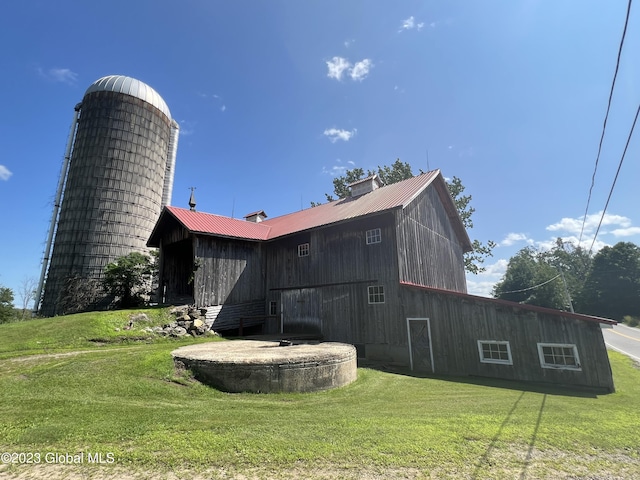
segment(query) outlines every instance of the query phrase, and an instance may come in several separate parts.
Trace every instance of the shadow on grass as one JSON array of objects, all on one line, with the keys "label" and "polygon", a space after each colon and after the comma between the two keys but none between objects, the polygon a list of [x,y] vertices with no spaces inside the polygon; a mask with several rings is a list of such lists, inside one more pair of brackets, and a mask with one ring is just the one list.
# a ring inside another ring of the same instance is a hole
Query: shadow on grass
[{"label": "shadow on grass", "polygon": [[389,373],[417,378],[422,378],[462,384],[467,384],[542,394],[586,398],[596,398],[600,395],[608,394],[610,392],[586,387],[550,384],[531,382],[525,382],[513,380],[474,376],[454,376],[431,374],[424,372],[412,371],[407,367],[393,366],[386,364],[381,364],[370,362],[360,362],[360,358],[358,368],[368,368]]}]

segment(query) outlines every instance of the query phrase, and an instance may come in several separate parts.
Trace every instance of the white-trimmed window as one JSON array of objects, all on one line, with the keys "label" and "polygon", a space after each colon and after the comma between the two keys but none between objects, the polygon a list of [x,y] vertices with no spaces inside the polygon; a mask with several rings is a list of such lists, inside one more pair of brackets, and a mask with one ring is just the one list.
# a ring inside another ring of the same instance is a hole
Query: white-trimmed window
[{"label": "white-trimmed window", "polygon": [[368,286],[368,304],[376,304],[385,303],[384,291],[384,287],[381,285],[377,285],[373,286]]},{"label": "white-trimmed window", "polygon": [[509,365],[513,365],[509,341],[477,340],[480,362],[485,363],[491,363]]},{"label": "white-trimmed window", "polygon": [[542,368],[558,369],[581,370],[581,366],[576,345],[572,344],[537,343],[540,362]]},{"label": "white-trimmed window", "polygon": [[367,230],[366,233],[366,244],[369,245],[379,243],[381,243],[381,229],[379,228],[374,228],[376,229]]},{"label": "white-trimmed window", "polygon": [[310,247],[309,243],[305,243],[298,245],[298,256],[300,257],[307,256],[309,255]]}]

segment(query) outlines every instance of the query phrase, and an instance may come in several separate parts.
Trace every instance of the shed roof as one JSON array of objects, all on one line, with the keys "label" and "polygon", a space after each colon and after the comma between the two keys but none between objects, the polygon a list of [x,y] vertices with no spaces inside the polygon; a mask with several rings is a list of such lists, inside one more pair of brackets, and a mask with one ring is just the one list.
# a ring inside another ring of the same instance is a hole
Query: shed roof
[{"label": "shed roof", "polygon": [[444,180],[439,170],[434,170],[397,183],[385,186],[355,198],[349,197],[270,219],[257,223],[216,215],[198,212],[192,212],[186,209],[171,206],[165,207],[150,237],[148,245],[154,247],[159,246],[159,230],[164,218],[168,215],[172,216],[191,232],[219,236],[252,240],[269,240],[300,232],[398,208],[405,208],[422,192],[433,183],[450,217],[457,235],[465,251],[471,250],[471,243],[457,212],[454,202],[449,194]]},{"label": "shed roof", "polygon": [[609,319],[590,315],[558,310],[550,308],[527,304],[523,304],[505,300],[487,297],[483,297],[466,293],[425,286],[416,284],[410,282],[400,281],[401,286],[412,288],[424,291],[456,297],[476,301],[482,303],[489,303],[541,313],[599,323],[614,325],[619,322]]}]

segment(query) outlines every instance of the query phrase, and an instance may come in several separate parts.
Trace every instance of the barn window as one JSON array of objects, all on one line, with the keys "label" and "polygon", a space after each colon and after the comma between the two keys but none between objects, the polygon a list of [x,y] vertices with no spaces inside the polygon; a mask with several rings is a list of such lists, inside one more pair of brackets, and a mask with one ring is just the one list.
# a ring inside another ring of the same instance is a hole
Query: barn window
[{"label": "barn window", "polygon": [[299,257],[308,256],[310,248],[309,243],[304,243],[299,245],[298,246],[298,255]]},{"label": "barn window", "polygon": [[477,340],[480,359],[481,363],[492,363],[509,365],[513,365],[511,354],[509,341],[497,341]]},{"label": "barn window", "polygon": [[381,229],[379,228],[374,228],[376,229],[367,230],[366,233],[366,244],[368,245],[372,244],[381,243]]},{"label": "barn window", "polygon": [[581,370],[581,367],[576,346],[573,344],[563,344],[537,343],[541,367],[544,368],[558,369]]},{"label": "barn window", "polygon": [[384,287],[381,285],[374,286],[368,286],[368,304],[374,304],[385,303],[384,291]]},{"label": "barn window", "polygon": [[269,304],[269,315],[273,316],[277,315],[277,302],[275,301],[271,301]]}]

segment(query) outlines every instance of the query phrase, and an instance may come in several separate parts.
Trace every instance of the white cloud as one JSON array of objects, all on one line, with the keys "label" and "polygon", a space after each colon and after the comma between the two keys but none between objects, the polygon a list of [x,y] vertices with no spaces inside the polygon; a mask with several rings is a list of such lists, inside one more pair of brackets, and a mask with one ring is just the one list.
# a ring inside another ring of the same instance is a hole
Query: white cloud
[{"label": "white cloud", "polygon": [[354,129],[350,131],[342,129],[331,128],[326,130],[322,133],[327,136],[332,143],[336,143],[338,140],[349,141],[351,137],[355,135],[358,129]]},{"label": "white cloud", "polygon": [[494,264],[485,265],[485,271],[476,275],[472,274],[467,274],[467,285],[468,293],[475,295],[487,297],[491,297],[491,291],[496,283],[501,280],[507,268],[508,260],[504,259],[498,259]]},{"label": "white cloud", "polygon": [[3,165],[0,165],[0,180],[4,180],[6,181],[12,176],[12,172],[7,168]]},{"label": "white cloud", "polygon": [[327,75],[330,78],[334,78],[339,81],[342,79],[346,72],[354,81],[362,81],[369,74],[370,70],[373,66],[373,63],[371,59],[364,59],[353,64],[346,58],[336,56],[326,62],[328,70]]},{"label": "white cloud", "polygon": [[629,227],[627,228],[615,229],[610,232],[613,235],[617,237],[624,237],[636,235],[640,235],[640,227]]},{"label": "white cloud", "polygon": [[344,41],[344,45],[347,49],[348,48],[355,43],[355,39],[348,39]]},{"label": "white cloud", "polygon": [[187,136],[191,135],[195,132],[195,128],[196,122],[193,122],[185,120],[181,120],[180,122],[180,126],[179,135],[182,136]]},{"label": "white cloud", "polygon": [[346,58],[334,56],[331,60],[326,62],[328,69],[327,77],[334,78],[338,80],[342,80],[343,73],[351,67],[351,64]]},{"label": "white cloud", "polygon": [[499,241],[499,246],[510,246],[520,241],[527,241],[527,243],[533,243],[533,241],[526,236],[528,235],[521,233],[509,233],[500,243]]},{"label": "white cloud", "polygon": [[39,67],[38,71],[40,75],[50,80],[71,85],[75,84],[77,80],[78,74],[66,68],[52,68],[46,71],[40,68]]},{"label": "white cloud", "polygon": [[356,63],[351,70],[350,73],[352,80],[356,81],[360,81],[364,80],[369,73],[371,68],[373,67],[373,62],[369,59],[365,59]]},{"label": "white cloud", "polygon": [[370,71],[373,66],[373,62],[367,58],[361,61],[356,63],[351,70],[350,75],[351,75],[351,79],[360,82],[366,78]]},{"label": "white cloud", "polygon": [[[579,235],[582,227],[584,217],[572,218],[565,217],[560,220],[560,222],[547,226],[545,230],[552,231],[559,231]],[[625,228],[631,227],[631,221],[629,218],[619,215],[605,214],[602,223],[603,226],[612,225],[616,225]],[[595,214],[587,215],[586,220],[584,223],[584,233],[594,233],[602,216],[602,211]]]},{"label": "white cloud", "polygon": [[335,165],[335,166],[328,168],[327,167],[323,167],[322,173],[324,174],[328,174],[332,176],[339,176],[344,174],[347,168],[344,166],[339,165]]},{"label": "white cloud", "polygon": [[410,16],[410,17],[403,21],[400,30],[398,31],[399,33],[405,30],[411,30],[415,28],[415,29],[420,30],[425,26],[424,22],[422,22],[416,23],[414,16]]},{"label": "white cloud", "polygon": [[223,105],[220,107],[220,111],[223,112],[225,111],[227,107],[225,106],[227,105]]}]

